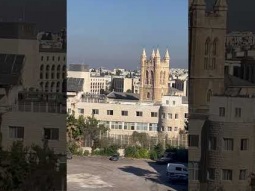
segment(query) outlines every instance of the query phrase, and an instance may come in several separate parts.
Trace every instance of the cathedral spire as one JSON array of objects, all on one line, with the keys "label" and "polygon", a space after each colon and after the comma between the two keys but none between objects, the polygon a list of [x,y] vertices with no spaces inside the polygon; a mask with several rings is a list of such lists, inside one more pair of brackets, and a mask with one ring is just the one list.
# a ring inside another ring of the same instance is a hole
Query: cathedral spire
[{"label": "cathedral spire", "polygon": [[227,7],[227,3],[226,0],[216,0],[214,6],[217,7]]},{"label": "cathedral spire", "polygon": [[155,57],[156,56],[157,58],[161,58],[160,57],[159,49],[157,48]]},{"label": "cathedral spire", "polygon": [[200,6],[205,6],[206,5],[204,0],[193,0],[191,4],[192,5],[194,5],[197,6],[195,5]]},{"label": "cathedral spire", "polygon": [[145,49],[144,47],[142,54],[142,57],[145,58],[146,58],[146,54]]},{"label": "cathedral spire", "polygon": [[153,48],[151,56],[152,60],[155,56],[155,52]]},{"label": "cathedral spire", "polygon": [[165,59],[170,59],[169,53],[167,48],[166,50],[165,57]]}]

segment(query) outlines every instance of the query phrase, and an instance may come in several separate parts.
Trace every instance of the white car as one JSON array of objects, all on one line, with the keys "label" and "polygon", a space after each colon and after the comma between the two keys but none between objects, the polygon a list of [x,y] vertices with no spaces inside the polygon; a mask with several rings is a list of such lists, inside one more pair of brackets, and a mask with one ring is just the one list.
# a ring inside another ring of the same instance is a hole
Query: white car
[{"label": "white car", "polygon": [[185,180],[185,182],[188,178],[188,171],[186,166],[182,164],[170,163],[168,163],[166,171],[167,176],[169,177],[171,181],[176,180]]}]

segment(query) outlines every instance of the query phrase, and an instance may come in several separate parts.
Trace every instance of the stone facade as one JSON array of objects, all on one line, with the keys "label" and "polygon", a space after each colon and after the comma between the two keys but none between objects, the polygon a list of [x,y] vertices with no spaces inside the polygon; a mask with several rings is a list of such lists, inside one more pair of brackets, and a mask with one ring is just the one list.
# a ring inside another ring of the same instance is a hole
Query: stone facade
[{"label": "stone facade", "polygon": [[158,49],[157,49],[155,54],[154,49],[151,56],[147,61],[147,57],[144,49],[141,58],[141,70],[140,91],[140,100],[143,101],[151,101],[160,102],[163,95],[164,95],[168,94],[168,90],[169,72],[170,74],[169,68],[170,58],[169,54],[167,50],[163,59],[161,59],[160,54]]}]

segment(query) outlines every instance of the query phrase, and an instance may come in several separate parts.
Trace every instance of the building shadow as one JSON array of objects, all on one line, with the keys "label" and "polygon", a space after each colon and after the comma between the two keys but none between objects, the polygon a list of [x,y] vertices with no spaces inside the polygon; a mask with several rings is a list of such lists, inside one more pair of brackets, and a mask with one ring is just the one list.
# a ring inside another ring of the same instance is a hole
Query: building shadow
[{"label": "building shadow", "polygon": [[166,174],[166,170],[165,172],[166,165],[157,165],[156,163],[152,162],[148,162],[149,165],[154,168],[156,172],[144,169],[137,167],[131,166],[127,166],[119,168],[121,170],[128,173],[133,174],[140,177],[143,177],[145,181],[150,181],[156,184],[161,184],[166,186],[170,189],[165,191],[171,191],[175,190],[180,191],[186,191],[188,190],[187,185],[172,185],[168,180]]},{"label": "building shadow", "polygon": [[[163,164],[157,164],[157,163],[153,161],[149,161],[148,163],[150,167],[151,167],[156,171],[158,175],[158,179],[160,180],[161,184],[163,184],[170,187],[171,188],[178,191],[188,191],[188,185],[184,184],[174,184],[169,181],[169,179],[166,174],[166,170],[167,164],[161,165]],[[172,191],[170,188],[169,191]]]}]

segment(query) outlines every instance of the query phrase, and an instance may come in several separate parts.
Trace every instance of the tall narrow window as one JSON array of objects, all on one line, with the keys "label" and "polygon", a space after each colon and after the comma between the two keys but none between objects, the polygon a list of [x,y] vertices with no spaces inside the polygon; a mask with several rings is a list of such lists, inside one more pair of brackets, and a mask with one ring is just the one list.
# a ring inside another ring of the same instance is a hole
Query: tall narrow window
[{"label": "tall narrow window", "polygon": [[154,82],[154,75],[152,70],[151,72],[151,83],[153,86]]},{"label": "tall narrow window", "polygon": [[208,55],[209,54],[210,44],[210,38],[208,37],[205,43],[205,55]]},{"label": "tall narrow window", "polygon": [[150,72],[146,71],[146,84],[149,84],[149,73]]},{"label": "tall narrow window", "polygon": [[208,90],[207,95],[207,102],[211,102],[210,101],[212,95],[212,91],[210,90]]},{"label": "tall narrow window", "polygon": [[217,49],[218,39],[217,38],[213,41],[213,45],[212,52],[213,56],[216,56],[217,54]]}]

